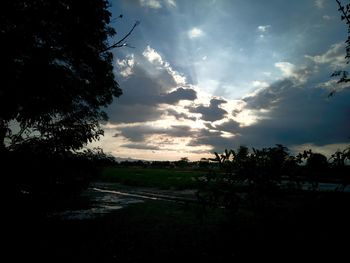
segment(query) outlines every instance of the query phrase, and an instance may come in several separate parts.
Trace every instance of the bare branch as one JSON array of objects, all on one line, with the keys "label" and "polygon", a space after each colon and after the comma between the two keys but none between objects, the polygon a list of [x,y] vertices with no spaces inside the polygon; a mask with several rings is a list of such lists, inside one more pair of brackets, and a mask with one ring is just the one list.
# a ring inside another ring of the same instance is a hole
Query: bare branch
[{"label": "bare branch", "polygon": [[128,38],[131,34],[135,28],[135,27],[139,25],[141,23],[138,21],[136,21],[130,31],[121,39],[117,42],[110,46],[106,48],[99,52],[102,53],[108,51],[112,49],[121,47],[126,46],[133,48],[134,47],[130,46],[126,43],[124,43],[124,40]]},{"label": "bare branch", "polygon": [[339,0],[336,0],[337,4],[339,5],[339,9],[343,14],[344,19],[348,20],[347,21],[347,24],[350,25],[350,20],[349,16],[345,10],[344,9],[344,8]]}]

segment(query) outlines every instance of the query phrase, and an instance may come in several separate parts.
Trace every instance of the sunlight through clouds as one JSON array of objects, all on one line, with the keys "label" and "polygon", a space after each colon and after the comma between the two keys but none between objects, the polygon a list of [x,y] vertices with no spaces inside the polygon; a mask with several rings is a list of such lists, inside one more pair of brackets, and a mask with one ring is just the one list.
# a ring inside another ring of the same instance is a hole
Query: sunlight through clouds
[{"label": "sunlight through clouds", "polygon": [[[348,136],[348,116],[349,94],[347,85],[337,86],[342,93],[331,100],[326,96],[337,83],[328,76],[335,70],[347,69],[348,65],[344,64],[346,31],[335,8],[326,1],[320,0],[307,1],[297,0],[288,4],[288,11],[281,15],[280,10],[285,4],[267,1],[240,0],[230,1],[141,0],[114,2],[113,13],[116,18],[122,9],[125,17],[140,20],[141,24],[133,34],[131,41],[135,49],[115,50],[115,74],[124,94],[107,109],[110,119],[104,126],[107,130],[105,138],[99,143],[118,156],[144,159],[173,160],[186,156],[193,160],[213,151],[221,151],[225,148],[243,144],[255,147],[271,146],[277,143],[293,146],[312,144],[321,146],[342,143]],[[115,26],[118,32],[128,32],[128,24],[119,24]]]}]

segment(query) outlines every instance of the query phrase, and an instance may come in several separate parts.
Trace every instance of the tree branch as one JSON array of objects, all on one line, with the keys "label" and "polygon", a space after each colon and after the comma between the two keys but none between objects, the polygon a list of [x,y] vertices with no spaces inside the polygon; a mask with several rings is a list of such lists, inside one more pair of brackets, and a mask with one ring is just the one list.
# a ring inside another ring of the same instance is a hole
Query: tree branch
[{"label": "tree branch", "polygon": [[339,6],[339,10],[343,13],[344,17],[347,21],[347,23],[350,27],[350,22],[349,15],[345,12],[344,8],[339,0],[336,0],[336,2],[337,2]]},{"label": "tree branch", "polygon": [[135,28],[135,27],[139,25],[141,23],[138,21],[136,21],[130,31],[121,39],[117,42],[110,46],[100,51],[100,53],[101,53],[111,50],[111,49],[120,47],[127,46],[127,44],[122,42],[129,37]]}]

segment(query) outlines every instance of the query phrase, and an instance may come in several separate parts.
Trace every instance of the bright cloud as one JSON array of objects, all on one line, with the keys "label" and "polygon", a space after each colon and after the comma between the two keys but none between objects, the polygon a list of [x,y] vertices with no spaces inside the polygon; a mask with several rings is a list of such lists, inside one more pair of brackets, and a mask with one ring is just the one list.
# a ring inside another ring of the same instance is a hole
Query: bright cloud
[{"label": "bright cloud", "polygon": [[278,62],[274,64],[277,68],[281,70],[283,79],[284,78],[290,78],[297,82],[298,84],[302,84],[306,82],[311,74],[313,74],[313,73],[315,69],[310,67],[304,66],[295,66],[294,64],[287,62]]},{"label": "bright cloud", "polygon": [[268,32],[268,29],[272,26],[270,25],[262,25],[258,26],[258,31],[263,33]]},{"label": "bright cloud", "polygon": [[116,64],[119,70],[118,73],[119,74],[123,77],[125,77],[125,78],[131,75],[132,74],[132,70],[134,66],[135,63],[134,54],[129,54],[131,55],[127,55],[125,59],[117,59]]},{"label": "bright cloud", "polygon": [[256,80],[252,82],[253,87],[256,88],[265,88],[269,86],[269,84],[267,82],[263,81],[258,81]]},{"label": "bright cloud", "polygon": [[275,67],[279,68],[282,72],[283,77],[292,77],[296,74],[294,72],[295,70],[295,65],[292,64],[288,62],[277,62],[279,63],[275,63]]},{"label": "bright cloud", "polygon": [[142,6],[154,9],[158,9],[162,7],[161,3],[159,2],[161,1],[155,0],[140,0],[140,2],[141,6]]},{"label": "bright cloud", "polygon": [[188,36],[190,39],[202,37],[204,34],[204,32],[200,29],[196,27],[192,28],[192,29],[188,31]]},{"label": "bright cloud", "polygon": [[145,58],[150,62],[154,64],[163,65],[164,63],[162,59],[161,55],[152,48],[149,46],[147,46],[143,53],[142,53]]},{"label": "bright cloud", "polygon": [[333,69],[342,68],[346,67],[345,52],[345,43],[341,42],[342,43],[337,43],[332,45],[324,54],[314,56],[306,55],[304,57],[312,61],[317,64],[326,64],[330,65]]},{"label": "bright cloud", "polygon": [[173,0],[168,0],[164,1],[166,2],[168,6],[172,7],[176,7],[177,6],[175,1]]}]

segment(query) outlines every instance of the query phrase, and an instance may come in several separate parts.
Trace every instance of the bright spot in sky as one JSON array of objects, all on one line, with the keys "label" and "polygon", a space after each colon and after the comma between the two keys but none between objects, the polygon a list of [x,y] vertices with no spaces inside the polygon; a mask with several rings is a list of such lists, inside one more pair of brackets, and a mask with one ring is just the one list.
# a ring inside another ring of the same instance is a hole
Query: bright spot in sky
[{"label": "bright spot in sky", "polygon": [[204,35],[203,31],[200,29],[196,27],[192,28],[192,29],[188,31],[188,34],[189,38],[193,39],[194,38],[198,38]]}]

